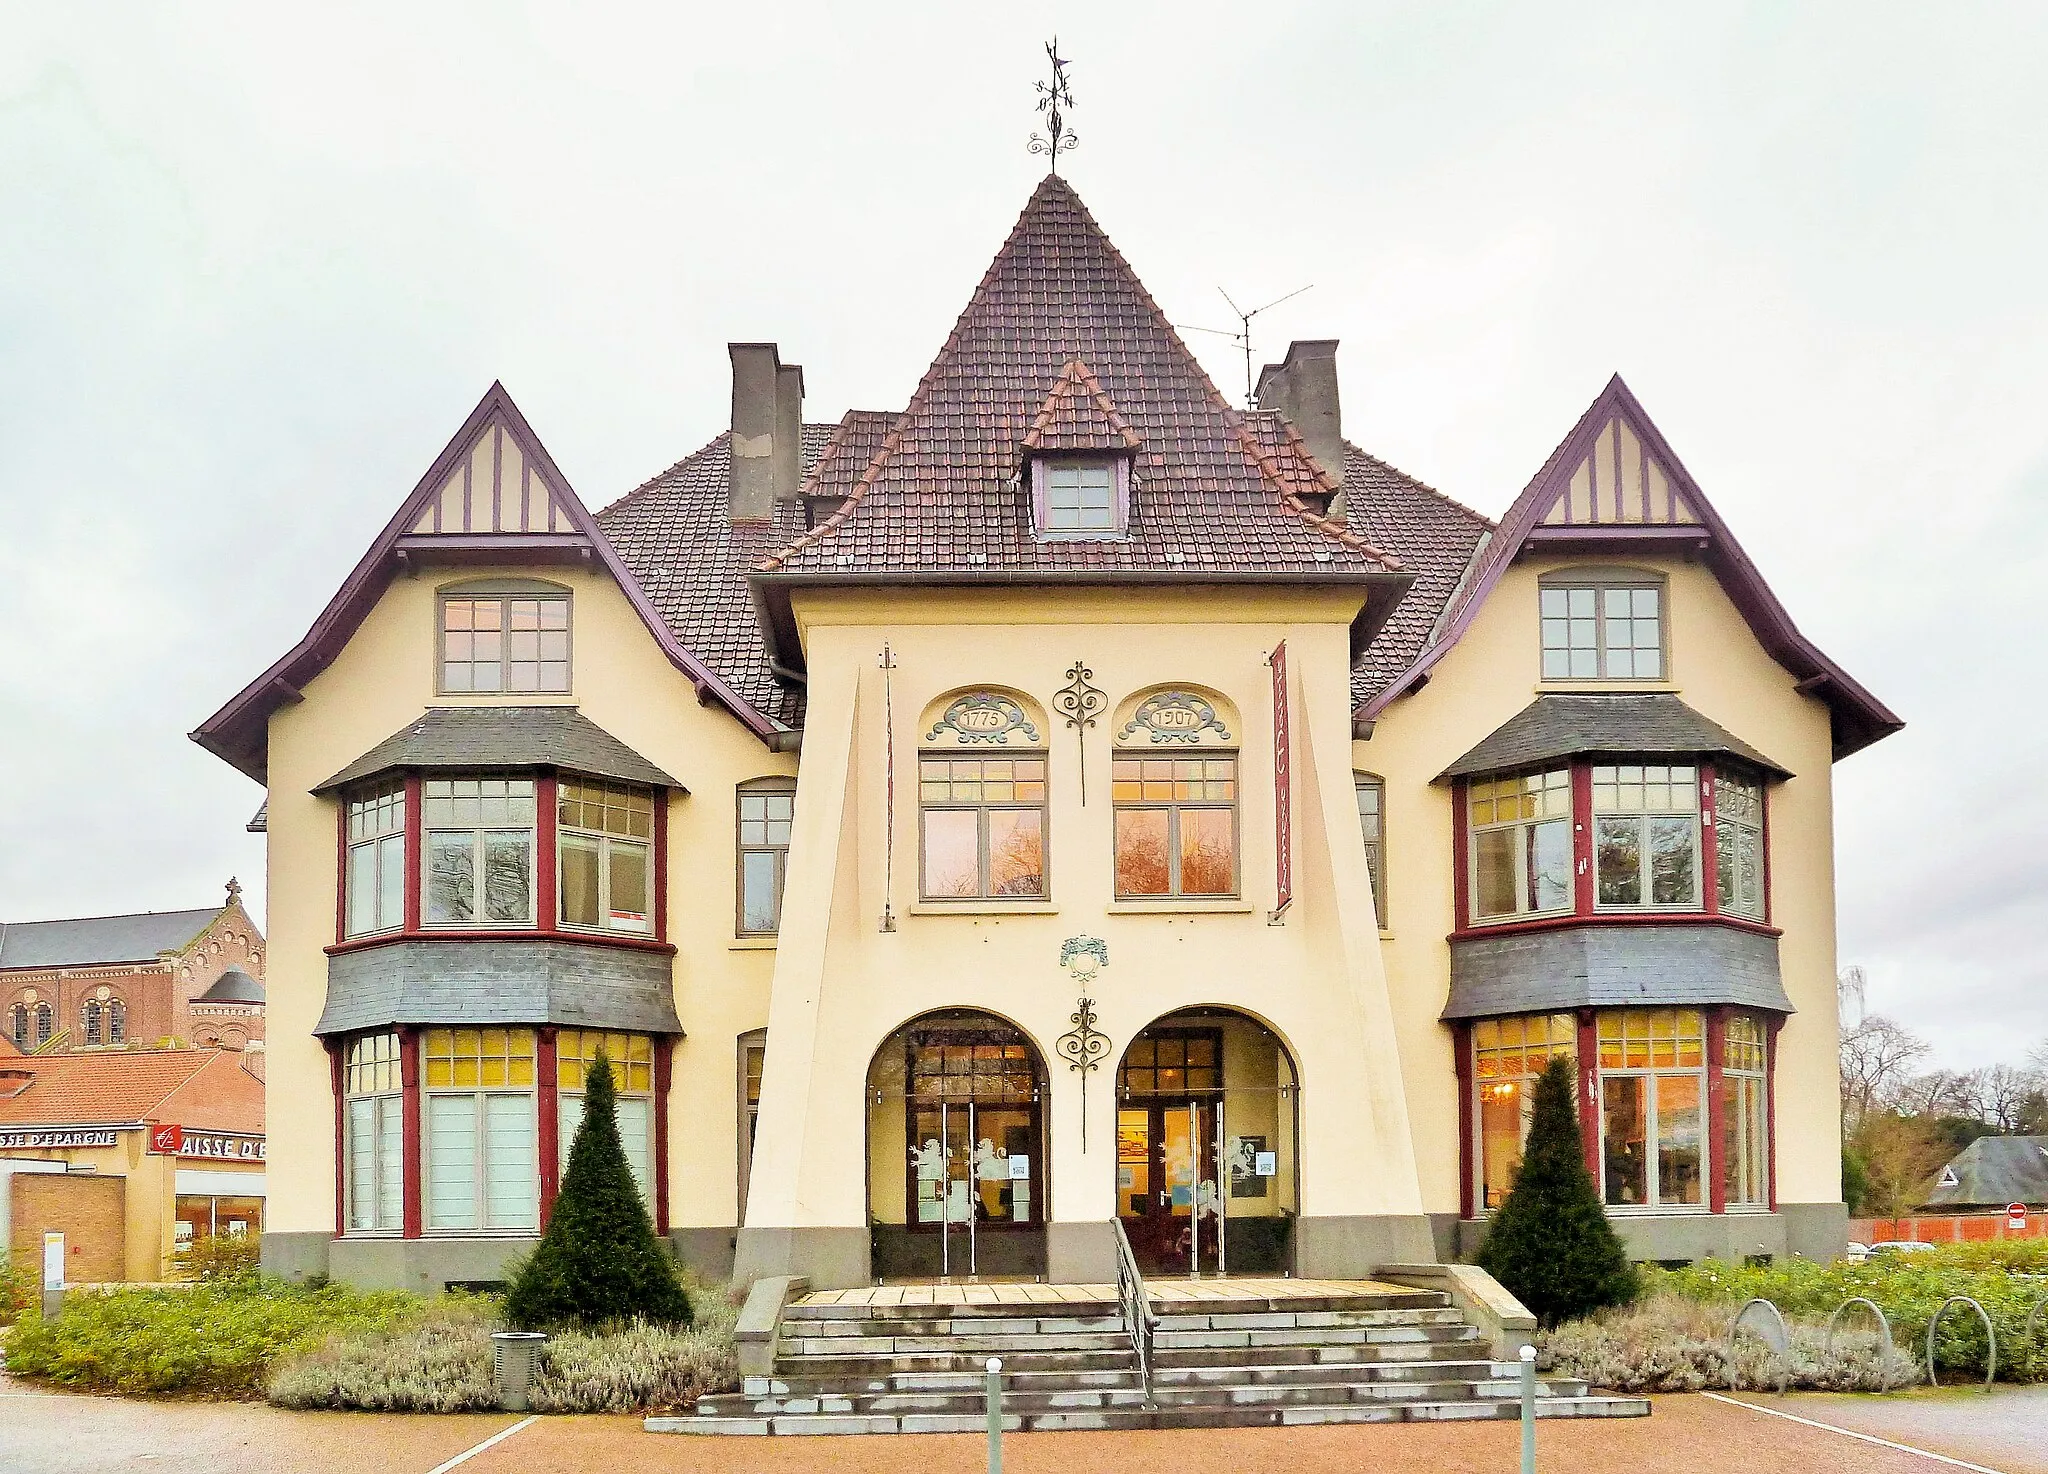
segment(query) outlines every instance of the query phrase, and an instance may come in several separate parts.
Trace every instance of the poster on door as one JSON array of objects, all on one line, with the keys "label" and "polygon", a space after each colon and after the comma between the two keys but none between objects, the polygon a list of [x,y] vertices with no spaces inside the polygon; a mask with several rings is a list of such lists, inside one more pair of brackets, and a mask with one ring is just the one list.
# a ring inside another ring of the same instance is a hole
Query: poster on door
[{"label": "poster on door", "polygon": [[1275,1155],[1266,1149],[1266,1137],[1262,1135],[1230,1136],[1228,1153],[1229,1175],[1229,1194],[1232,1199],[1262,1199],[1268,1195],[1271,1172],[1261,1172],[1260,1167]]}]

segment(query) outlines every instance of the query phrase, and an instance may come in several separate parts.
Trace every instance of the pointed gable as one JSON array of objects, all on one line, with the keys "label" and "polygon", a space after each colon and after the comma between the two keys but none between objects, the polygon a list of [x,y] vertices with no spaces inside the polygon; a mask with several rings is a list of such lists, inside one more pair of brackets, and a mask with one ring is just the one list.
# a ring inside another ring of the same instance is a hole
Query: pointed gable
[{"label": "pointed gable", "polygon": [[778,725],[750,706],[675,636],[599,528],[501,383],[495,381],[296,646],[191,734],[191,740],[259,782],[267,782],[268,718],[332,663],[401,569],[425,563],[600,564],[618,586],[672,664],[692,681],[700,698],[717,700],[764,740],[774,736]]},{"label": "pointed gable", "polygon": [[1098,450],[1127,452],[1139,450],[1143,443],[1083,361],[1077,358],[1068,362],[1023,438],[1023,447],[1028,452],[1049,453]]},{"label": "pointed gable", "polygon": [[[968,569],[1021,577],[1041,571],[1268,574],[1343,574],[1403,582],[1398,561],[1305,505],[1282,467],[1223,398],[1066,180],[1050,175],[1040,183],[895,426],[838,511],[759,567],[763,576],[870,574],[904,580]],[[1024,454],[1070,436],[1107,433],[1112,446],[1133,450],[1142,493],[1135,501],[1127,537],[1113,543],[1046,542],[1035,536],[1028,494],[1016,477]]]},{"label": "pointed gable", "polygon": [[1363,725],[1416,686],[1458,642],[1506,570],[1527,547],[1555,551],[1685,552],[1706,561],[1764,649],[1830,709],[1834,756],[1840,759],[1901,728],[1903,722],[1805,637],[1619,374],[1614,375],[1509,509],[1418,657],[1357,709],[1355,721]]},{"label": "pointed gable", "polygon": [[439,485],[431,490],[408,530],[411,535],[464,534],[575,534],[579,531],[571,508],[576,505],[573,493],[555,483],[546,466],[529,453],[527,439],[495,408],[464,442],[453,443],[443,461],[453,459]]}]

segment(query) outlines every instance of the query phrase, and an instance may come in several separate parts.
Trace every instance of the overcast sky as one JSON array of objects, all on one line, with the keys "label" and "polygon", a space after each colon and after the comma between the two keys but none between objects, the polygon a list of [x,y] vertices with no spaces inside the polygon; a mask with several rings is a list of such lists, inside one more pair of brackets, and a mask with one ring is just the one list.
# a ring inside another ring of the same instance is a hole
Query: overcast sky
[{"label": "overcast sky", "polygon": [[[78,6],[0,1],[0,771],[0,920],[210,904],[232,872],[261,906],[262,842],[242,830],[261,793],[183,736],[294,642],[493,378],[502,378],[587,503],[599,507],[710,439],[728,415],[727,340],[775,339],[806,371],[811,419],[903,404],[1043,168],[1025,149],[1046,31],[1072,59],[1079,147],[1065,169],[1172,318],[1225,326],[1220,285],[1248,306],[1314,284],[1259,325],[1262,358],[1295,337],[1338,337],[1348,437],[1473,506],[1500,513],[1613,370],[1621,370],[1809,635],[1906,718],[1909,729],[1837,767],[1841,958],[1869,969],[1871,1004],[1927,1034],[1952,1066],[2015,1058],[2048,1028],[2044,613],[2048,615],[2047,7],[1907,4],[1043,6],[654,6]],[[1243,372],[1224,339],[1189,335],[1226,393]]]}]

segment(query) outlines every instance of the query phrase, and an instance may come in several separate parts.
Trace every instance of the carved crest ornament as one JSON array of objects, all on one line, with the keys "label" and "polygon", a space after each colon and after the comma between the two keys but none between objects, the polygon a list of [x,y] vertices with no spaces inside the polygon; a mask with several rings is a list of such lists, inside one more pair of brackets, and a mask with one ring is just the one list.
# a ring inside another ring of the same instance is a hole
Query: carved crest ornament
[{"label": "carved crest ornament", "polygon": [[1222,742],[1232,741],[1231,734],[1221,720],[1213,703],[1199,694],[1182,690],[1157,691],[1144,700],[1118,734],[1118,741],[1127,742],[1142,733],[1154,744],[1197,745],[1205,732],[1213,731]]},{"label": "carved crest ornament", "polygon": [[980,690],[965,693],[952,702],[926,735],[925,741],[933,741],[949,734],[962,744],[1009,745],[1013,736],[1019,739],[1019,745],[1037,745],[1042,741],[1039,732],[1019,703],[1013,698],[999,691]]}]

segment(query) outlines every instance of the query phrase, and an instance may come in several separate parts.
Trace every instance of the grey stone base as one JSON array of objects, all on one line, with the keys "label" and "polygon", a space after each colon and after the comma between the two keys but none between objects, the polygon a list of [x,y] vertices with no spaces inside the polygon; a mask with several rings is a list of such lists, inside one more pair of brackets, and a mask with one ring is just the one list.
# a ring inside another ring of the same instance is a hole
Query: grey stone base
[{"label": "grey stone base", "polygon": [[1115,1283],[1117,1270],[1117,1252],[1113,1225],[1107,1221],[1094,1222],[1056,1222],[1046,1225],[1047,1279],[1053,1283],[1076,1284]]},{"label": "grey stone base", "polygon": [[734,1285],[749,1285],[762,1277],[791,1275],[806,1277],[814,1290],[849,1288],[870,1284],[870,1230],[864,1226],[844,1227],[776,1228],[742,1228],[738,1235],[732,1275]]},{"label": "grey stone base", "polygon": [[730,1227],[688,1227],[671,1229],[666,1237],[671,1249],[681,1263],[707,1281],[715,1282],[729,1279],[733,1271],[738,1230]]},{"label": "grey stone base", "polygon": [[437,1294],[451,1285],[503,1282],[509,1262],[534,1248],[538,1237],[458,1239],[350,1239],[330,1239],[328,1258],[330,1276],[337,1281],[367,1289],[402,1289],[424,1294]]},{"label": "grey stone base", "polygon": [[[1846,1210],[1840,1204],[1784,1205],[1776,1213],[1678,1213],[1642,1216],[1609,1214],[1631,1260],[1668,1262],[1695,1261],[1710,1258],[1736,1264],[1751,1256],[1778,1258],[1794,1253],[1825,1262],[1841,1256],[1846,1239]],[[1465,1220],[1458,1222],[1458,1259],[1468,1262],[1475,1256],[1486,1231],[1486,1220]]]},{"label": "grey stone base", "polygon": [[261,1264],[263,1273],[297,1282],[329,1274],[329,1250],[334,1241],[331,1234],[323,1232],[270,1232],[263,1235],[261,1247]]},{"label": "grey stone base", "polygon": [[1369,1279],[1375,1266],[1387,1263],[1429,1263],[1437,1260],[1430,1218],[1420,1214],[1399,1216],[1303,1217],[1295,1221],[1295,1274],[1306,1279]]},{"label": "grey stone base", "polygon": [[1821,1262],[1828,1262],[1844,1256],[1848,1237],[1848,1213],[1845,1205],[1840,1203],[1781,1203],[1777,1212],[1785,1219],[1787,1252]]},{"label": "grey stone base", "polygon": [[1457,1213],[1430,1213],[1429,1217],[1430,1229],[1435,1249],[1434,1262],[1446,1264],[1457,1262],[1464,1257],[1460,1251],[1460,1221]]}]

